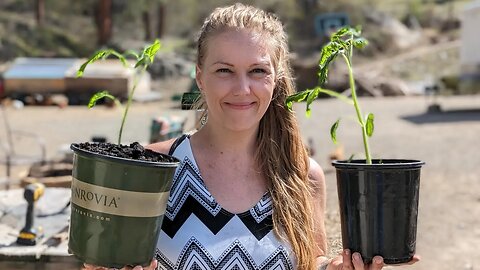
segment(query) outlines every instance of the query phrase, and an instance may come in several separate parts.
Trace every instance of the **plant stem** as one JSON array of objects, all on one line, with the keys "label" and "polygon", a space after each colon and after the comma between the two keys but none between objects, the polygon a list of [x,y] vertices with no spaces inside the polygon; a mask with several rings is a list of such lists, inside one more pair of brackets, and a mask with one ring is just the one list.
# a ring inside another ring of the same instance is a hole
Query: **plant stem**
[{"label": "plant stem", "polygon": [[352,66],[350,60],[350,54],[348,58],[343,52],[342,55],[347,65],[349,74],[349,83],[351,91],[352,98],[356,112],[358,120],[361,126],[362,131],[362,135],[365,153],[366,159],[366,163],[368,164],[372,164],[370,152],[369,147],[365,121],[364,121],[360,107],[360,106],[357,99],[355,83]]},{"label": "plant stem", "polygon": [[134,93],[137,87],[139,80],[143,75],[146,69],[146,66],[144,66],[140,72],[140,74],[135,73],[138,71],[134,70],[135,74],[134,75],[134,83],[132,89],[129,94],[128,96],[127,103],[125,107],[123,115],[119,133],[118,140],[118,144],[121,144],[121,139],[125,123],[129,108],[132,102]]}]

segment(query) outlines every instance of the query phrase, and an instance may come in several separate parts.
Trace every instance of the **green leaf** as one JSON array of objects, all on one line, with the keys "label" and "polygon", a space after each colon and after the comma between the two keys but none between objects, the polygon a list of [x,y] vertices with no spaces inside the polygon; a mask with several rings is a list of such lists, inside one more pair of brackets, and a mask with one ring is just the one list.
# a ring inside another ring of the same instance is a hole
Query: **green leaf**
[{"label": "green leaf", "polygon": [[305,114],[308,119],[311,115],[311,108],[309,107],[307,107]]},{"label": "green leaf", "polygon": [[334,61],[337,56],[339,52],[342,48],[338,43],[330,42],[322,48],[322,51],[320,57],[319,64],[319,70],[318,74],[319,80],[319,85],[321,86],[327,81],[328,71],[329,66],[332,61]]},{"label": "green leaf", "polygon": [[330,40],[336,42],[344,41],[344,42],[349,40],[353,38],[354,37],[359,37],[361,34],[361,29],[358,25],[356,28],[354,28],[350,26],[344,26],[335,33],[331,35]]},{"label": "green leaf", "polygon": [[105,59],[107,57],[111,54],[113,50],[109,49],[104,49],[106,50],[102,50],[98,51],[85,62],[83,63],[77,72],[77,77],[79,77],[83,76],[85,68],[90,64],[95,62],[101,59]]},{"label": "green leaf", "polygon": [[310,106],[313,102],[318,96],[320,88],[318,87],[315,88],[309,92],[309,93],[306,100],[307,101],[306,110],[306,116],[309,117],[311,116],[311,108]]},{"label": "green leaf", "polygon": [[308,96],[311,90],[309,89],[302,91],[289,96],[286,99],[286,105],[287,107],[291,112],[292,108],[293,102],[300,102],[306,99]]},{"label": "green leaf", "polygon": [[362,26],[360,25],[355,26],[353,29],[352,27],[352,31],[355,37],[356,35],[357,37],[361,35],[362,31]]},{"label": "green leaf", "polygon": [[113,95],[109,94],[109,92],[105,90],[100,92],[99,92],[95,94],[91,97],[89,102],[88,104],[88,108],[91,108],[95,106],[98,100],[99,100],[103,98],[107,98],[112,99],[112,100],[117,101],[117,100]]},{"label": "green leaf", "polygon": [[331,36],[331,40],[335,40],[340,38],[350,33],[352,29],[350,26],[345,26],[341,28]]},{"label": "green leaf", "polygon": [[337,144],[337,141],[336,132],[338,128],[340,121],[340,119],[339,119],[331,126],[330,131],[331,138],[334,144]]},{"label": "green leaf", "polygon": [[154,43],[144,49],[144,54],[148,56],[151,64],[152,63],[153,63],[156,53],[157,53],[161,46],[160,42],[157,38]]},{"label": "green leaf", "polygon": [[148,65],[146,61],[148,61],[145,59],[147,59],[146,57],[142,57],[142,58],[138,60],[134,67],[135,68],[136,68],[142,65],[146,65],[144,66]]},{"label": "green leaf", "polygon": [[367,116],[366,121],[366,128],[367,136],[370,137],[373,135],[374,129],[374,115],[371,113],[370,112]]},{"label": "green leaf", "polygon": [[365,38],[359,37],[361,38],[357,38],[353,40],[353,46],[359,49],[362,49],[368,45],[368,40],[365,39]]},{"label": "green leaf", "polygon": [[161,46],[160,42],[157,38],[154,43],[144,48],[143,52],[139,57],[137,54],[137,61],[133,68],[136,68],[142,66],[146,67],[152,64],[154,61],[156,53],[158,52]]},{"label": "green leaf", "polygon": [[125,65],[123,66],[127,66],[127,63],[125,57],[116,51],[112,49],[103,49],[105,50],[100,50],[98,51],[85,62],[83,63],[77,72],[77,78],[83,76],[85,70],[88,65],[97,61],[106,59],[109,55],[114,55],[121,60],[120,61]]}]

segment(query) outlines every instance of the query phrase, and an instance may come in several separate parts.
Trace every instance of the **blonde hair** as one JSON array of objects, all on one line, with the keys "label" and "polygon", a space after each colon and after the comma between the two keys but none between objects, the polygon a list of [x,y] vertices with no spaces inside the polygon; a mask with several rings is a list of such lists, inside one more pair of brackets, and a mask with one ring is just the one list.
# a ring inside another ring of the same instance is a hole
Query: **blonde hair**
[{"label": "blonde hair", "polygon": [[[254,7],[241,4],[235,4],[231,6],[215,9],[205,21],[201,29],[197,47],[197,65],[201,68],[207,51],[208,39],[216,34],[233,29],[246,29],[265,36],[270,49],[272,62],[275,70],[275,87],[273,97],[268,109],[261,120],[257,141],[256,161],[260,169],[267,179],[273,203],[273,227],[276,234],[280,237],[288,240],[296,257],[298,269],[314,269],[316,253],[318,248],[314,236],[313,206],[311,204],[312,188],[308,178],[309,158],[301,137],[295,116],[285,106],[286,97],[295,92],[288,57],[287,37],[282,25],[276,16]],[[195,107],[207,109],[205,102],[201,99]]]}]

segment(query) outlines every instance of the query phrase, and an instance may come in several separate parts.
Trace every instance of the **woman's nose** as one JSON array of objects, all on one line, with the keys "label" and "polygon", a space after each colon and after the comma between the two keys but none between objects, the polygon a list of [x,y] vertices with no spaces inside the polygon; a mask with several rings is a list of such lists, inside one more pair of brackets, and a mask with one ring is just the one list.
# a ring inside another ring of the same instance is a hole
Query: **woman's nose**
[{"label": "woman's nose", "polygon": [[237,78],[237,82],[234,91],[234,95],[246,95],[250,94],[251,88],[250,80],[249,80],[248,76],[244,75],[239,75]]}]

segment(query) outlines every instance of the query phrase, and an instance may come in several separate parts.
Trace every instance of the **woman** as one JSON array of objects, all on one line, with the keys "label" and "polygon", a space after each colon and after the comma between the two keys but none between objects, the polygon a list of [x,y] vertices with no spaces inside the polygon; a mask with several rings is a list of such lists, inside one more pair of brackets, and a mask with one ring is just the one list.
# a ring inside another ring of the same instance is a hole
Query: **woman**
[{"label": "woman", "polygon": [[383,267],[382,257],[375,257],[373,265],[364,265],[358,253],[351,255],[347,249],[342,255],[329,261],[325,256],[327,247],[324,224],[326,197],[323,171],[317,163],[308,157],[294,114],[285,108],[285,100],[294,90],[288,57],[287,38],[280,22],[275,16],[250,6],[236,4],[231,6],[214,10],[204,23],[198,42],[196,80],[201,93],[199,107],[203,107],[206,113],[202,118],[202,127],[193,135],[150,145],[149,148],[162,153],[171,153],[182,161],[176,173],[158,243],[156,257],[148,269],[177,269],[379,269]]}]

